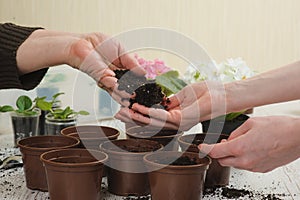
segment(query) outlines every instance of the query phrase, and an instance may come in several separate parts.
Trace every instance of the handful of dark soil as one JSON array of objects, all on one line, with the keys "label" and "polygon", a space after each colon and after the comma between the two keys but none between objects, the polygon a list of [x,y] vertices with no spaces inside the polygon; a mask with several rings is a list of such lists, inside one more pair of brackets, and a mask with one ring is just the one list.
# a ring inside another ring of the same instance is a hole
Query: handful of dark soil
[{"label": "handful of dark soil", "polygon": [[161,89],[161,87],[156,84],[155,80],[147,80],[146,77],[140,76],[138,76],[132,72],[128,70],[115,70],[116,78],[118,79],[118,83],[119,85],[118,89],[121,90],[125,91],[130,94],[135,94],[135,97],[132,99],[130,99],[130,108],[134,103],[138,103],[147,107],[152,107],[152,106],[164,108],[162,107],[165,97]]}]

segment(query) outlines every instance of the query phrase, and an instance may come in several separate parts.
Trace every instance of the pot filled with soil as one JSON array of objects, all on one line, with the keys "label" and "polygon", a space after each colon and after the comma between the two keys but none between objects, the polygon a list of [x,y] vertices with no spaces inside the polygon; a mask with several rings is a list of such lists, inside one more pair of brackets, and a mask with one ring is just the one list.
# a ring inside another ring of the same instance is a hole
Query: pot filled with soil
[{"label": "pot filled with soil", "polygon": [[99,150],[99,145],[104,142],[110,140],[116,140],[120,134],[120,132],[116,129],[111,127],[101,126],[87,125],[85,126],[73,126],[65,128],[61,130],[61,134],[65,136],[75,137],[79,139],[81,142],[81,147],[89,149]]},{"label": "pot filled with soil", "polygon": [[224,120],[224,118],[216,118],[209,120],[201,122],[203,132],[218,133],[220,133],[230,135],[231,133],[232,132],[244,123],[244,122],[250,117],[244,114],[242,114],[237,117],[231,120]]},{"label": "pot filled with soil", "polygon": [[26,182],[26,186],[30,189],[36,190],[46,191],[48,190],[46,176],[44,167],[40,159],[40,155],[45,152],[56,149],[70,148],[75,147],[79,145],[79,140],[75,138],[59,136],[36,136],[23,139],[18,142],[22,156],[24,170]]},{"label": "pot filled with soil", "polygon": [[123,140],[118,140],[105,142],[100,145],[100,149],[108,154],[109,157],[107,165],[108,165],[107,177],[108,185],[108,191],[114,194],[124,196],[144,196],[150,194],[149,180],[148,182],[147,170],[144,164],[143,160],[143,156],[150,152],[156,151],[161,149],[162,147],[160,144],[154,141],[138,139],[125,139]]},{"label": "pot filled with soil", "polygon": [[44,164],[46,171],[50,196],[51,200],[81,200],[85,199],[92,200],[101,200],[101,184],[102,180],[103,164],[107,159],[107,154],[99,151],[94,150],[78,149],[64,149],[62,150],[55,150],[44,153],[41,156],[41,160]]},{"label": "pot filled with soil", "polygon": [[163,150],[168,151],[177,151],[179,147],[178,141],[177,138],[183,134],[183,132],[176,130],[157,129],[155,128],[148,128],[140,126],[130,127],[126,132],[126,136],[127,138],[144,139],[155,141],[163,145]]},{"label": "pot filled with soil", "polygon": [[[178,140],[182,151],[194,152],[199,153],[198,145],[202,143],[212,144],[221,142],[221,140],[229,138],[227,137],[229,136],[224,134],[210,133],[200,133],[198,134],[192,134],[181,136]],[[229,184],[230,176],[230,167],[225,167],[220,165],[217,159],[211,159],[212,161],[207,172],[205,182],[205,187],[210,187],[225,186]]]},{"label": "pot filled with soil", "polygon": [[150,171],[148,175],[151,189],[151,200],[181,200],[185,199],[192,200],[197,200],[202,199],[204,179],[205,179],[205,174],[209,164],[211,162],[209,157],[200,158],[198,153],[188,152],[183,153],[181,152],[168,151],[164,152],[156,152],[145,155],[144,161]]}]

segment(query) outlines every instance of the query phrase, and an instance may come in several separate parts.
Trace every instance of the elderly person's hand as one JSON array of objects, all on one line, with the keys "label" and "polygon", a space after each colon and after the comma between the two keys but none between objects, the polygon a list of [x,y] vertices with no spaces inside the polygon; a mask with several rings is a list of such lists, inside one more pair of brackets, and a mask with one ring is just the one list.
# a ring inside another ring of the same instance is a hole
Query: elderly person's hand
[{"label": "elderly person's hand", "polygon": [[70,51],[70,55],[69,64],[74,67],[86,73],[95,79],[100,87],[104,89],[112,95],[112,97],[120,103],[122,103],[122,98],[128,97],[132,94],[127,94],[123,91],[119,91],[117,88],[117,80],[113,71],[117,69],[128,69],[133,71],[140,75],[144,75],[145,71],[140,67],[136,59],[125,53],[124,49],[118,41],[103,34],[99,33],[93,33],[89,34],[85,34],[80,36],[81,38],[75,41],[71,44]]},{"label": "elderly person's hand", "polygon": [[137,104],[133,104],[132,109],[127,108],[123,108],[117,113],[115,117],[125,122],[135,122],[140,124],[163,128],[172,129],[187,130],[194,126],[200,121],[210,119],[213,115],[213,117],[218,116],[225,113],[225,92],[222,84],[215,82],[202,82],[189,85],[184,88],[179,92],[170,98],[169,104],[167,104],[167,110],[160,109],[156,108],[148,108],[142,105]]},{"label": "elderly person's hand", "polygon": [[231,134],[227,141],[212,145],[204,144],[199,145],[199,149],[204,153],[206,153],[212,157],[218,159],[219,163],[224,166],[230,166],[255,172],[267,172],[297,159],[300,157],[300,119],[286,116],[276,116],[272,117],[256,117],[250,118],[240,127],[233,132]]},{"label": "elderly person's hand", "polygon": [[122,103],[122,98],[127,98],[131,95],[117,90],[117,80],[113,71],[116,69],[126,69],[133,70],[136,74],[144,75],[145,71],[140,67],[136,59],[127,54],[118,41],[101,33],[80,34],[43,30],[36,30],[22,43],[17,52],[17,61],[19,73],[24,74],[29,73],[44,68],[61,64],[67,64],[86,73],[94,79],[95,79],[99,86],[108,91],[116,101]]}]

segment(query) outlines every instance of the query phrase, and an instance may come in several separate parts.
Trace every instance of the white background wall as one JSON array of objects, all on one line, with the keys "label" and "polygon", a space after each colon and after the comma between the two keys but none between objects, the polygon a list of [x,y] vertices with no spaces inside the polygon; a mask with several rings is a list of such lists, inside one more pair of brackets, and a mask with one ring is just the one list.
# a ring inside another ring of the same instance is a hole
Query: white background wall
[{"label": "white background wall", "polygon": [[[0,0],[0,22],[13,22],[21,25],[36,26],[41,26],[47,29],[75,32],[89,32],[100,31],[112,35],[139,27],[159,27],[171,29],[180,32],[193,39],[203,46],[214,60],[220,62],[228,58],[242,57],[249,65],[259,73],[300,59],[300,0],[294,0],[150,0],[77,0]],[[184,66],[176,59],[162,53],[160,57],[166,60],[169,65],[176,68]],[[5,92],[5,97],[0,94],[0,103],[12,101],[14,94]],[[72,92],[72,88],[66,84],[61,86],[63,91]]]},{"label": "white background wall", "polygon": [[294,0],[185,0],[103,0],[0,0],[0,22],[9,21],[25,25],[38,25],[50,29],[79,32],[101,31],[110,34],[115,34],[138,27],[153,26],[167,28],[178,31],[194,39],[204,47],[214,59],[219,62],[230,57],[241,57],[253,68],[260,72],[300,59],[300,1]]}]

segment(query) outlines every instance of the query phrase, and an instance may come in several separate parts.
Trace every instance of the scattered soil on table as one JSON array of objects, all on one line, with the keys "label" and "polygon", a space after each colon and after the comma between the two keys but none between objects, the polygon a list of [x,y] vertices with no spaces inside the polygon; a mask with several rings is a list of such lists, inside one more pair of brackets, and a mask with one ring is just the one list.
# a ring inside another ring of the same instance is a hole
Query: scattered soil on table
[{"label": "scattered soil on table", "polygon": [[243,197],[247,197],[252,199],[263,200],[282,200],[279,196],[284,197],[287,195],[283,194],[266,194],[255,191],[251,191],[246,189],[238,189],[230,187],[211,187],[209,188],[205,188],[203,195],[207,197],[218,197],[221,199],[225,198],[224,197],[228,199],[238,199]]},{"label": "scattered soil on table", "polygon": [[120,90],[124,90],[128,93],[131,94],[135,94],[134,98],[130,99],[130,108],[134,103],[138,103],[147,107],[151,107],[154,106],[158,108],[164,108],[164,103],[165,105],[166,98],[161,89],[155,82],[155,80],[147,80],[146,77],[142,76],[138,76],[136,75],[132,72],[128,70],[115,70],[116,77],[118,80],[119,87],[117,88]]},{"label": "scattered soil on table", "polygon": [[144,196],[142,197],[126,197],[122,199],[124,200],[149,200],[152,198],[149,196]]}]

